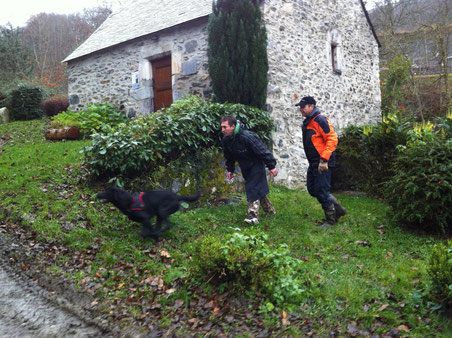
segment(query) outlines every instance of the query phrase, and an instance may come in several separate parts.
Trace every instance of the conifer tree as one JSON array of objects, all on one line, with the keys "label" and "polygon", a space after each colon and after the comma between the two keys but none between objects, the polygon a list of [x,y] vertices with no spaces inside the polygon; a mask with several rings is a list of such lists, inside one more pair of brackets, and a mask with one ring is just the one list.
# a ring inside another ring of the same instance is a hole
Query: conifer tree
[{"label": "conifer tree", "polygon": [[241,103],[263,109],[266,103],[268,62],[267,55],[267,36],[259,5],[260,0],[214,0],[213,5],[213,12],[209,18],[208,31],[208,50],[209,74],[211,78],[213,91],[218,102]]}]

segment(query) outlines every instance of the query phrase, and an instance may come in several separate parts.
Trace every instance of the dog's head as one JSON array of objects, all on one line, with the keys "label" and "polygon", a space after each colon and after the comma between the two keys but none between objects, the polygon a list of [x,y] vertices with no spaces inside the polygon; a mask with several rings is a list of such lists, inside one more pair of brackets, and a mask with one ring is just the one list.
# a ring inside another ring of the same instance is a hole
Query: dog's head
[{"label": "dog's head", "polygon": [[112,186],[105,189],[104,192],[100,193],[99,193],[96,195],[98,199],[102,199],[104,200],[103,203],[114,202],[117,200],[117,197],[120,192],[120,189],[116,187]]}]

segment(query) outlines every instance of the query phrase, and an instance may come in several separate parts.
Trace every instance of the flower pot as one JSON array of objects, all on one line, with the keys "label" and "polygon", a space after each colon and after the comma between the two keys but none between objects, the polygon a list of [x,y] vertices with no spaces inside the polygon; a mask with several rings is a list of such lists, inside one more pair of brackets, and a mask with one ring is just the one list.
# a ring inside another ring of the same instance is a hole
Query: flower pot
[{"label": "flower pot", "polygon": [[62,128],[50,128],[46,129],[45,134],[45,138],[49,140],[63,140],[61,139],[74,140],[79,139],[81,135],[79,130],[78,127],[64,127]]}]

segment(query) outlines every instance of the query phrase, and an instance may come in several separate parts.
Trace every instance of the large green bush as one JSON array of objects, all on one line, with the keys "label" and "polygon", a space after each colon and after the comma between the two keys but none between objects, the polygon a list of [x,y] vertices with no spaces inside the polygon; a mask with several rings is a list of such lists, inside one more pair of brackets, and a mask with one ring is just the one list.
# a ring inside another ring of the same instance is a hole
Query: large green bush
[{"label": "large green bush", "polygon": [[31,120],[42,116],[41,101],[43,98],[43,93],[42,88],[25,85],[19,85],[18,87],[11,90],[8,92],[6,100],[6,104],[10,112],[11,116],[13,120]]},{"label": "large green bush", "polygon": [[446,307],[452,307],[452,242],[448,241],[447,245],[440,243],[433,248],[429,261],[428,272],[432,282],[432,286],[430,290],[430,293],[434,301]]},{"label": "large green bush", "polygon": [[276,304],[300,304],[307,298],[305,287],[310,284],[302,261],[292,257],[289,249],[286,245],[272,246],[267,244],[267,235],[260,232],[249,230],[242,232],[237,228],[235,233],[227,235],[225,239],[209,236],[205,236],[196,243],[191,266],[191,273],[194,278],[203,282],[237,288],[241,290],[250,290],[261,293],[267,297],[270,301]]},{"label": "large green bush", "polygon": [[395,219],[400,223],[419,227],[445,231],[452,231],[452,140],[439,137],[434,137],[423,142],[418,142],[406,148],[395,160],[392,166],[392,175],[385,184],[384,197],[391,207]]},{"label": "large green bush", "polygon": [[221,144],[220,120],[223,115],[235,115],[245,124],[247,128],[256,132],[268,145],[271,141],[271,133],[274,127],[273,122],[268,113],[261,111],[257,109],[239,104],[206,103],[203,99],[195,96],[189,96],[173,103],[171,107],[145,117],[140,117],[129,122],[110,129],[108,133],[98,133],[92,136],[92,144],[84,149],[86,165],[94,176],[116,177],[121,176],[130,177],[145,172],[150,172],[154,169],[183,156],[188,159],[195,158],[194,153],[202,151],[211,147],[219,148]]}]

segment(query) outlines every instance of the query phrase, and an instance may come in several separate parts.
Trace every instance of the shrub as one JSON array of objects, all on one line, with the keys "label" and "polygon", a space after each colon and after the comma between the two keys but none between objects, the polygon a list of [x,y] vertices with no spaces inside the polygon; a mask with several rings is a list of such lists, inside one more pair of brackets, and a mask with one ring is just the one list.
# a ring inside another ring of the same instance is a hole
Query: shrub
[{"label": "shrub", "polygon": [[64,111],[66,111],[69,105],[67,96],[66,98],[59,97],[55,97],[47,100],[43,100],[41,103],[42,110],[45,115],[50,117],[61,113]]},{"label": "shrub", "polygon": [[375,125],[351,126],[345,128],[340,136],[337,150],[338,160],[338,170],[333,173],[333,190],[339,186],[343,189],[348,188],[361,189],[375,195],[382,196],[383,184],[392,174],[391,169],[391,164],[399,153],[398,146],[407,144],[408,132],[411,126],[412,118],[402,118],[397,114],[391,114]]},{"label": "shrub", "polygon": [[61,113],[53,117],[51,125],[54,127],[61,127],[78,126],[83,134],[89,134],[97,132],[101,132],[103,133],[108,131],[113,127],[121,123],[124,123],[128,121],[127,117],[116,108],[113,104],[106,103],[104,104],[94,104],[85,106],[83,110],[79,111],[71,111],[69,110]]},{"label": "shrub", "polygon": [[291,257],[290,250],[286,245],[270,246],[266,243],[268,235],[250,230],[242,232],[237,228],[235,233],[227,235],[225,239],[216,237],[206,236],[196,243],[192,259],[191,274],[195,279],[205,282],[238,288],[242,290],[250,290],[264,294],[269,300],[279,305],[284,304],[298,304],[306,299],[306,291],[304,287],[308,282],[302,261]]},{"label": "shrub", "polygon": [[395,160],[392,167],[392,175],[385,184],[384,195],[385,199],[392,208],[395,219],[400,223],[419,227],[445,231],[452,230],[452,178],[452,140],[437,136],[423,141],[419,141],[406,148]]},{"label": "shrub", "polygon": [[119,176],[130,177],[142,172],[149,171],[183,156],[187,158],[194,158],[193,154],[211,147],[220,148],[221,144],[221,134],[219,128],[221,116],[228,114],[235,115],[246,124],[248,128],[258,133],[267,144],[271,142],[271,133],[274,125],[268,113],[239,104],[220,104],[216,103],[208,104],[201,98],[194,96],[189,96],[173,103],[171,107],[146,117],[140,117],[118,127],[110,129],[107,133],[93,135],[92,144],[84,149],[85,163],[94,176],[103,176],[114,177]]},{"label": "shrub", "polygon": [[446,307],[452,307],[452,242],[448,241],[447,246],[442,243],[435,246],[432,251],[429,259],[428,272],[432,282],[432,285],[430,290],[430,294],[434,301]]},{"label": "shrub", "polygon": [[41,88],[37,87],[32,87],[25,85],[21,85],[16,88],[12,89],[8,94],[6,100],[9,111],[13,120],[29,120],[41,117],[42,115],[42,110],[40,104],[43,97],[43,92]]}]

